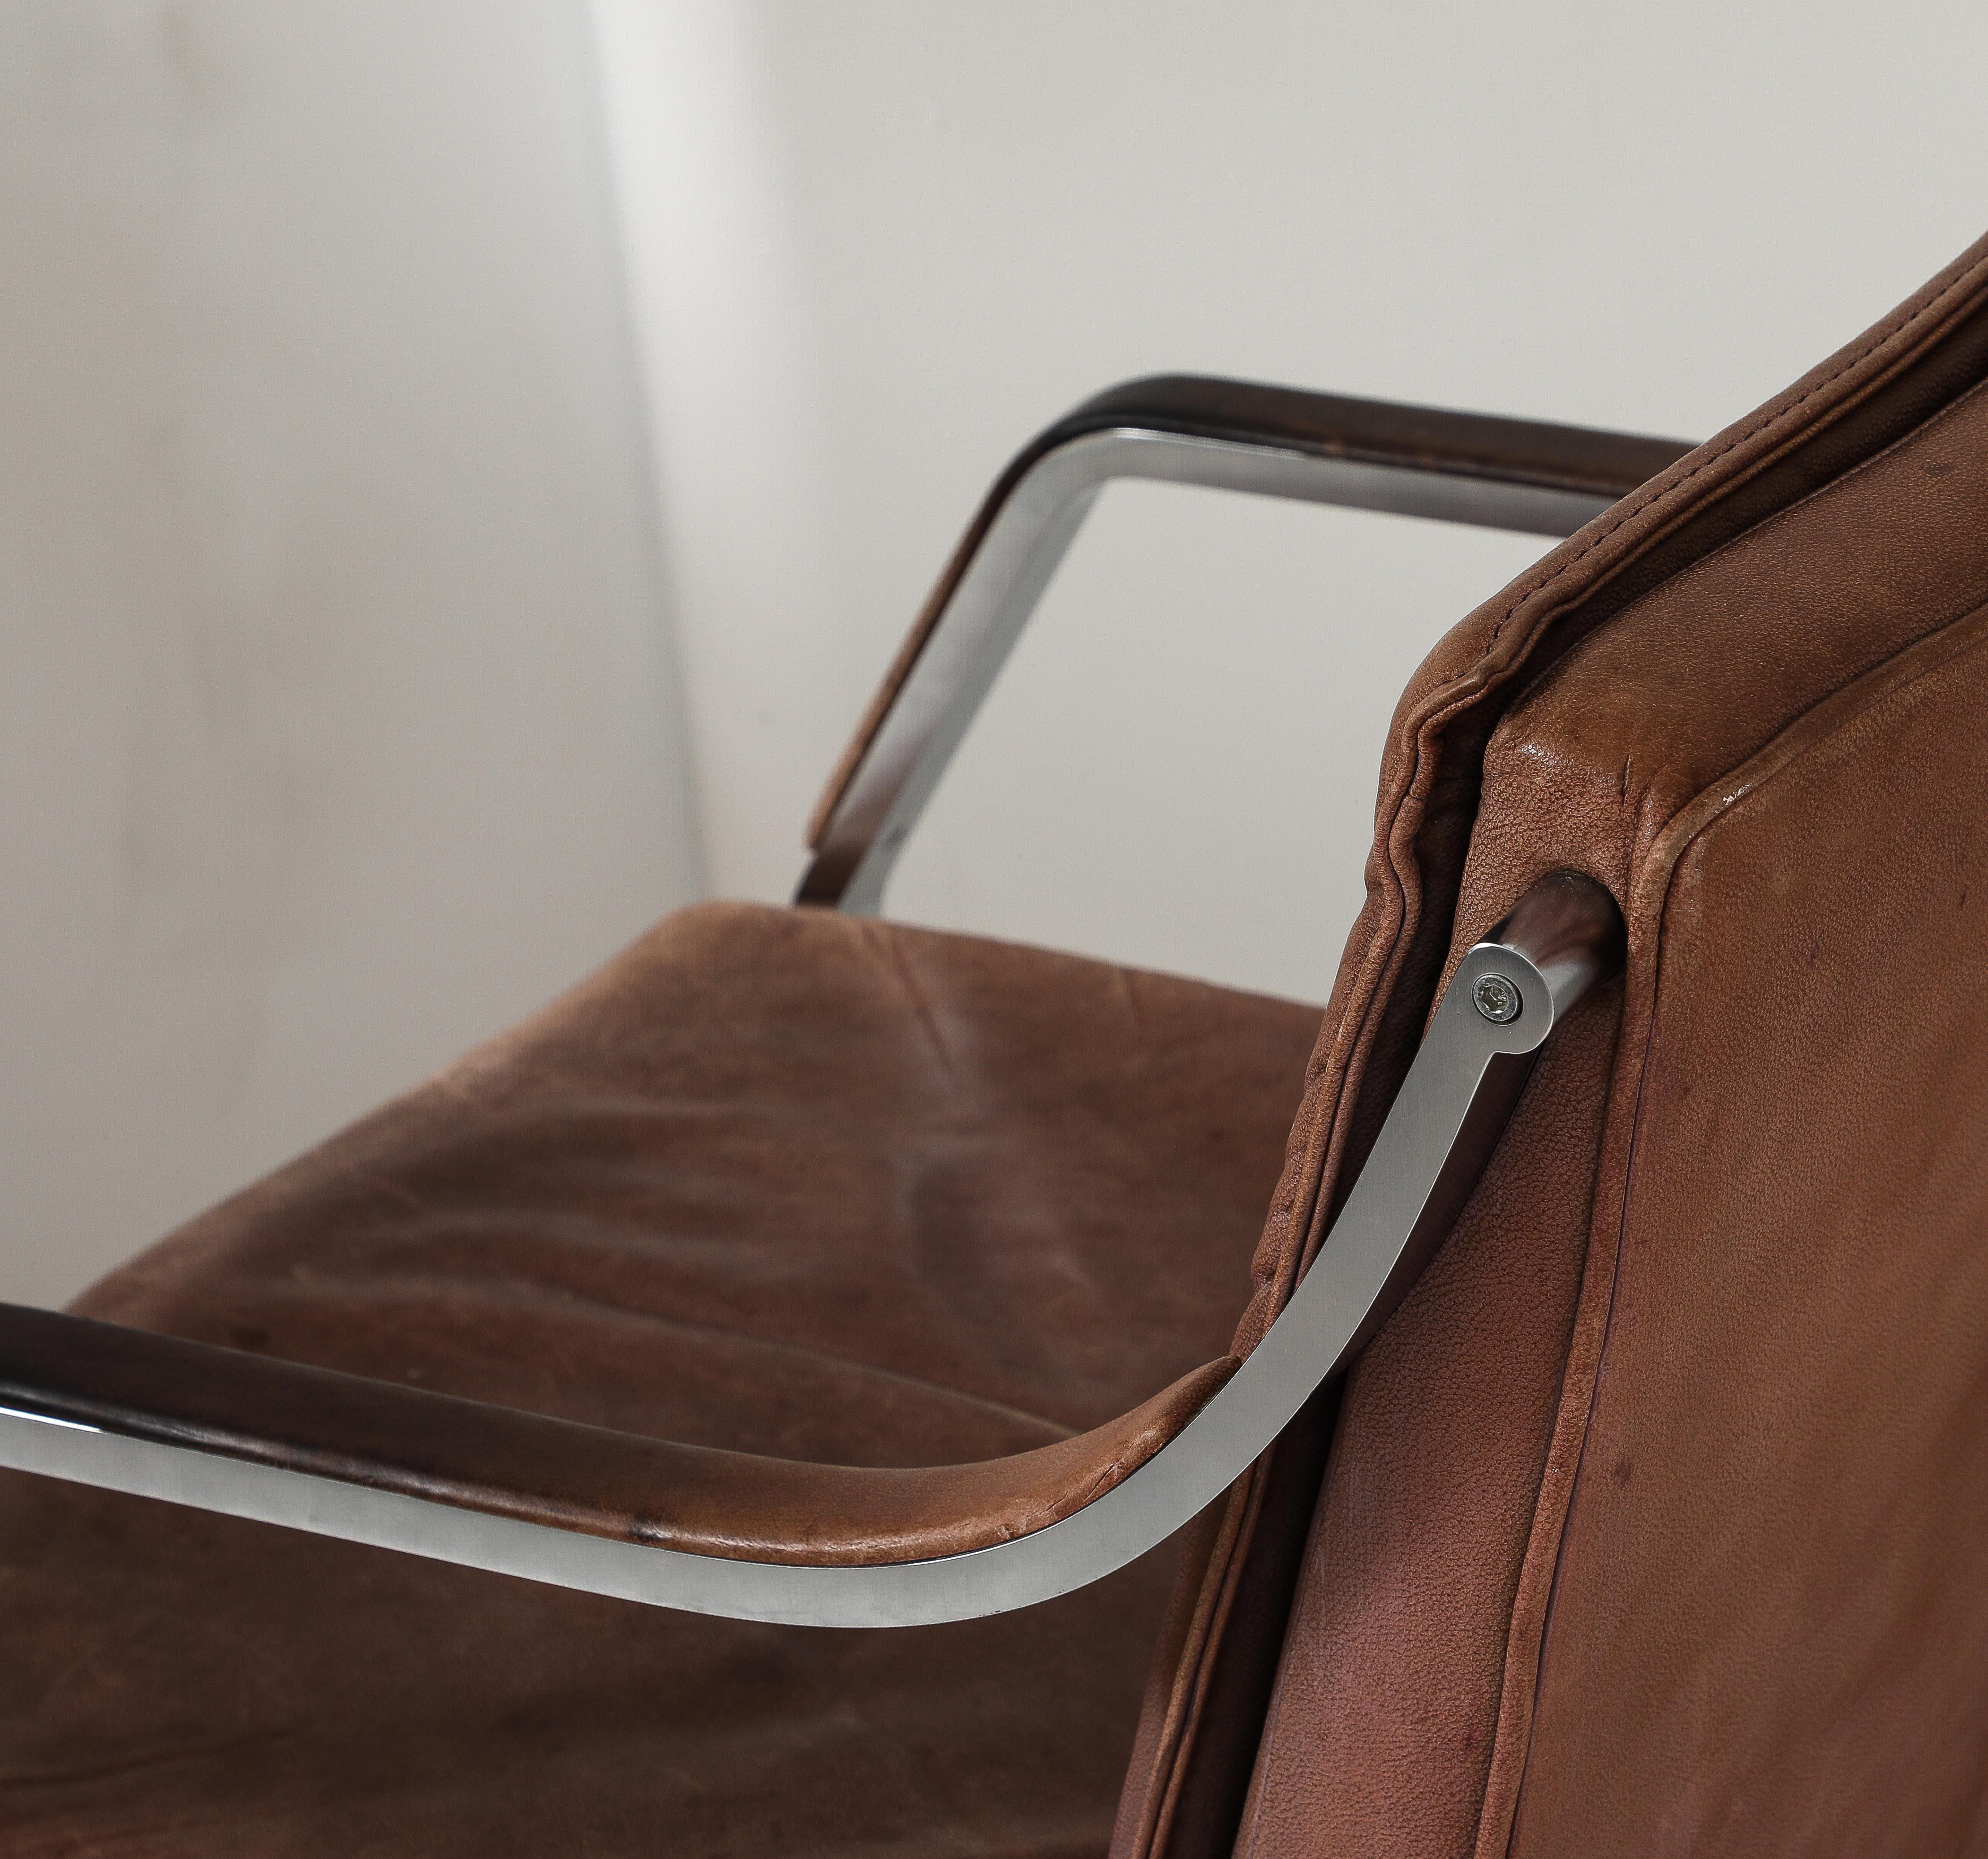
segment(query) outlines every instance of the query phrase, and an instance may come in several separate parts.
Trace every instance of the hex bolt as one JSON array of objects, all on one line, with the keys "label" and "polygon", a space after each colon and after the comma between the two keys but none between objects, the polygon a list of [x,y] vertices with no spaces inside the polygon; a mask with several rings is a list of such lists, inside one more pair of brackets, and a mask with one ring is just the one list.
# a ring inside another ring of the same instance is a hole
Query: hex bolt
[{"label": "hex bolt", "polygon": [[1523,1009],[1523,997],[1517,985],[1505,975],[1492,972],[1479,976],[1472,989],[1472,999],[1478,1012],[1486,1019],[1496,1024],[1506,1024],[1518,1019]]}]

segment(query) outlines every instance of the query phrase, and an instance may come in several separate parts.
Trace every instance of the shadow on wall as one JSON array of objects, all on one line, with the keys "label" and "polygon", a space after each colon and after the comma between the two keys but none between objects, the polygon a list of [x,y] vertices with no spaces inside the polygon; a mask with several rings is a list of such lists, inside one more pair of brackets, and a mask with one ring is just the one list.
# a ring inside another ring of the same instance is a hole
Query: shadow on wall
[{"label": "shadow on wall", "polygon": [[[5,786],[0,1297],[55,1301],[174,1221],[530,1008],[668,907],[703,891],[785,896],[813,796],[989,478],[1033,431],[1105,383],[1159,370],[1222,373],[1635,431],[1709,433],[1880,313],[1979,231],[1973,76],[1988,57],[1988,15],[1955,1],[1889,15],[1874,36],[1867,8],[1689,0],[1663,22],[1564,4],[1309,8],[1273,0],[1016,0],[984,9],[899,0],[487,0],[278,8],[241,0],[79,0],[0,12],[0,229],[15,274],[0,362]],[[1378,745],[1396,691],[1433,638],[1538,553],[1537,540],[1141,486],[1107,495],[901,867],[896,911],[1309,997],[1324,993],[1359,894]]]},{"label": "shadow on wall", "polygon": [[56,1302],[167,1226],[535,1006],[669,907],[702,891],[653,549],[641,416],[612,232],[586,22],[570,7],[533,5],[76,4],[0,11],[0,240],[12,274],[0,356],[5,829],[0,967],[0,1297]]},{"label": "shadow on wall", "polygon": [[[1988,15],[1953,0],[1885,17],[1844,0],[1683,0],[1662,19],[1558,0],[1325,7],[1270,0],[1013,0],[981,8],[907,0],[592,0],[661,480],[662,517],[715,884],[735,894],[784,896],[801,866],[796,826],[988,480],[1030,434],[1104,384],[1150,373],[1209,373],[1645,433],[1711,434],[1867,325],[1980,232],[1975,73],[1988,56]],[[1144,488],[1109,493],[908,854],[891,901],[895,914],[1037,938],[1310,997],[1324,992],[1360,895],[1380,740],[1401,684],[1436,637],[1541,552],[1538,541]]]}]

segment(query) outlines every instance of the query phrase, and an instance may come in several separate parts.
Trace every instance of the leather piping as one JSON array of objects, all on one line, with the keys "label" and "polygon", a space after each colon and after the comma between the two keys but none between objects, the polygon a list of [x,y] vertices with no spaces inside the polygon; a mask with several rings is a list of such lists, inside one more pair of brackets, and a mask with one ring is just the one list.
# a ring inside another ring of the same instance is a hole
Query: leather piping
[{"label": "leather piping", "polygon": [[1618,1049],[1591,1249],[1549,1462],[1515,1604],[1488,1788],[1476,1845],[1476,1859],[1497,1859],[1509,1851],[1521,1796],[1568,1517],[1584,1462],[1587,1440],[1611,1333],[1650,1056],[1663,981],[1664,927],[1676,869],[1694,843],[1736,808],[1882,701],[1988,641],[1988,610],[1977,603],[1814,703],[1756,752],[1700,792],[1665,824],[1636,871],[1631,900],[1638,919],[1658,926],[1651,955],[1624,996],[1624,1037]]},{"label": "leather piping", "polygon": [[[1489,734],[1506,709],[1570,647],[1645,591],[1905,436],[1988,369],[1988,315],[1982,312],[1988,239],[1983,239],[1857,342],[1550,553],[1502,599],[1466,621],[1452,638],[1488,624],[1489,634],[1467,668],[1405,695],[1391,738],[1408,752],[1408,769],[1381,793],[1368,901],[1328,1011],[1259,1259],[1258,1294],[1238,1330],[1236,1354],[1245,1354],[1274,1318],[1328,1229],[1337,1196],[1354,1176],[1400,1083],[1446,972],[1470,943],[1453,921]],[[1202,1712],[1180,1708],[1147,1770],[1128,1775],[1113,1859],[1187,1859],[1227,1851],[1227,1840],[1181,1805],[1199,1788],[1242,1800],[1230,1768],[1253,1761],[1262,1723],[1226,1729],[1223,1747],[1213,1749]],[[1271,1455],[1230,1496],[1233,1529],[1211,1557],[1203,1582],[1226,1586],[1253,1550],[1252,1489]],[[1174,1678],[1173,1695],[1207,1692],[1205,1666],[1219,1655],[1225,1609],[1200,1609],[1205,1627],[1188,1637]],[[1853,417],[1891,386],[1903,385],[1903,407],[1862,423]],[[1508,1727],[1502,1702],[1490,1771],[1495,1778]],[[1618,1175],[1604,1154],[1595,1219]],[[1495,1805],[1487,1798],[1478,1856],[1503,1851],[1485,1844]],[[1547,1476],[1553,1479],[1561,1445],[1557,1426]],[[1195,1824],[1194,1844],[1174,1837]],[[1848,444],[1825,447],[1837,428]]]}]

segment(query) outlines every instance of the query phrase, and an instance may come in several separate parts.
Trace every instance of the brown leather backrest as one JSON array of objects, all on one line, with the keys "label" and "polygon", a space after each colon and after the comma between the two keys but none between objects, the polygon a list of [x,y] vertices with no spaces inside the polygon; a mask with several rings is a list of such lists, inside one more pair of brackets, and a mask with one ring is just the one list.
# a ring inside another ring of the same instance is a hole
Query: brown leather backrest
[{"label": "brown leather backrest", "polygon": [[1983,1837],[1988,1604],[1988,963],[1968,912],[1985,908],[1988,653],[1988,242],[1854,345],[1572,539],[1450,635],[1404,697],[1384,772],[1368,902],[1327,1015],[1241,1345],[1277,1308],[1384,1111],[1445,968],[1540,872],[1572,865],[1611,886],[1630,925],[1627,974],[1557,1040],[1473,1205],[1425,1280],[1347,1381],[1209,1523],[1156,1677],[1118,1830],[1121,1854],[1953,1850]]}]

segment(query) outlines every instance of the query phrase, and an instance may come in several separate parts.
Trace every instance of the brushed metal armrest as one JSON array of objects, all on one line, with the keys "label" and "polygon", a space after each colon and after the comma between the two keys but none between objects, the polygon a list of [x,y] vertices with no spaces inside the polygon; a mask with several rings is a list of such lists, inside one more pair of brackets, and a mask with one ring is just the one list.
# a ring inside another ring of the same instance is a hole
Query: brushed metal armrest
[{"label": "brushed metal armrest", "polygon": [[1210,1364],[1104,1428],[1028,1453],[976,1465],[893,1470],[806,1465],[656,1441],[74,1317],[0,1306],[0,1465],[631,1600],[753,1620],[840,1626],[915,1624],[992,1614],[1047,1599],[1108,1574],[1188,1522],[1259,1457],[1317,1387],[1364,1345],[1405,1296],[1469,1197],[1552,1026],[1620,961],[1621,918],[1607,891],[1587,878],[1560,873],[1534,884],[1499,928],[1465,955],[1330,1236],[1282,1313],[1248,1357]]},{"label": "brushed metal armrest", "polygon": [[1165,377],[1134,381],[1097,395],[1043,431],[1019,454],[991,489],[948,563],[824,793],[809,830],[813,857],[795,901],[875,914],[894,860],[1101,487],[1112,479],[1141,477],[1563,537],[1693,448],[1683,441],[1368,401],[1209,377]]}]

